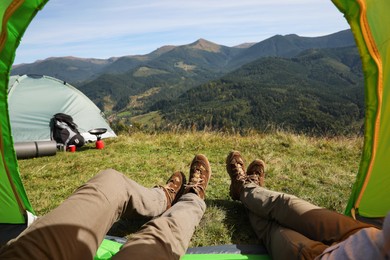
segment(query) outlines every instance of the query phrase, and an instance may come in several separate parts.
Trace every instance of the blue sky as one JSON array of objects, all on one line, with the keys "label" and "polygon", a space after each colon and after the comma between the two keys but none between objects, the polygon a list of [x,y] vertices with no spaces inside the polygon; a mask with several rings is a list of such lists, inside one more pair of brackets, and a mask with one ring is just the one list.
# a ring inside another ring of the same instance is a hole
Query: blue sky
[{"label": "blue sky", "polygon": [[29,63],[51,57],[72,56],[84,58],[105,58],[149,53],[164,45],[181,45],[190,43],[202,38],[222,45],[233,46],[247,42],[258,42],[278,34],[284,35],[292,33],[309,37],[326,35],[349,28],[343,16],[329,0],[197,0],[193,1],[185,0],[79,0],[50,0],[46,5],[43,10],[39,12],[28,28],[17,51],[14,64]]}]

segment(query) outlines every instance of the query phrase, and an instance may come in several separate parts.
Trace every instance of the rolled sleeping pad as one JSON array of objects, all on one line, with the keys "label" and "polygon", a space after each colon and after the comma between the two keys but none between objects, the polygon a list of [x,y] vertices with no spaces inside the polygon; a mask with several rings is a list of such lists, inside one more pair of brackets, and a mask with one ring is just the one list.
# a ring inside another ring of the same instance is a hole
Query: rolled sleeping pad
[{"label": "rolled sleeping pad", "polygon": [[56,141],[34,141],[30,142],[19,142],[14,144],[15,152],[16,150],[17,159],[26,159],[36,157],[47,156],[51,156],[56,154],[57,150],[57,145]]}]

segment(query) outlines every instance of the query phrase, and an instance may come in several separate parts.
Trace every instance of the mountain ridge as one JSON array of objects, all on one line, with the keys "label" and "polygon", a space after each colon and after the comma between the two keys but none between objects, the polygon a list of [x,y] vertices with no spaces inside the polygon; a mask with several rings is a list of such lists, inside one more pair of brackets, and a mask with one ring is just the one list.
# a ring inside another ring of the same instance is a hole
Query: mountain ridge
[{"label": "mountain ridge", "polygon": [[[189,118],[198,118],[185,107],[192,107],[196,103],[188,103],[185,97],[191,97],[192,101],[212,110],[200,110],[206,115],[214,115],[206,122],[201,118],[197,119],[199,128],[208,125],[216,129],[231,127],[251,127],[262,128],[259,118],[268,124],[284,125],[300,131],[312,131],[318,133],[339,131],[344,132],[356,132],[361,121],[362,95],[357,90],[364,80],[360,60],[351,31],[345,30],[328,35],[317,37],[302,37],[295,34],[277,35],[255,44],[245,44],[240,47],[230,47],[217,44],[201,38],[191,43],[182,45],[165,45],[145,55],[130,55],[103,60],[95,59],[69,58],[52,58],[32,64],[14,67],[10,74],[42,74],[56,77],[71,83],[84,93],[101,109],[113,119],[129,124],[136,118],[142,121],[143,115],[169,125],[176,124],[189,126]],[[303,102],[311,108],[296,110],[295,106],[283,105],[281,100],[296,103]],[[279,115],[271,111],[283,108],[293,110],[297,116]],[[338,98],[342,94],[338,89],[345,85],[352,86],[348,91],[350,97]],[[331,123],[338,118],[343,118],[345,125],[351,124],[350,128]],[[202,95],[216,98],[210,103],[200,99]],[[233,98],[237,95],[244,95],[251,101]],[[215,91],[226,92],[224,97],[215,96]],[[271,101],[266,107],[262,107],[261,99]],[[263,92],[260,99],[255,98],[260,88]],[[234,124],[233,115],[243,119]],[[233,90],[238,87],[246,91],[242,93]],[[169,110],[172,104],[175,108],[175,114]],[[310,113],[318,117],[318,123],[314,120]],[[256,71],[255,75],[245,75],[251,71]],[[284,95],[292,90],[291,97]],[[347,110],[346,105],[350,106],[351,113]],[[288,118],[293,118],[295,122],[290,122]],[[332,108],[323,109],[324,105]],[[328,102],[333,98],[336,102]]]},{"label": "mountain ridge", "polygon": [[[276,52],[269,52],[269,49],[260,46],[266,45],[276,37],[281,39],[290,38],[292,34],[284,36],[280,35],[276,35],[255,44],[241,44],[241,48],[237,47],[229,47],[217,44],[201,38],[194,42],[183,45],[168,45],[162,46],[147,54],[143,55],[127,55],[119,57],[111,57],[107,59],[85,58],[80,58],[71,56],[63,57],[51,57],[31,63],[27,63],[14,65],[11,71],[11,75],[24,74],[39,74],[57,77],[74,85],[79,86],[83,82],[92,80],[105,73],[111,73],[115,74],[124,73],[143,63],[148,62],[177,49],[196,47],[195,49],[206,52],[211,50],[215,53],[222,50],[230,64],[227,70],[233,70],[244,64],[265,56],[280,56],[285,54]],[[350,30],[345,30],[333,34],[316,37],[306,37],[296,36],[300,39],[307,41],[307,39],[319,39],[326,42],[333,41],[337,38],[350,40],[350,44],[355,44]],[[303,50],[294,50],[295,54]],[[79,70],[79,73],[75,73],[75,68]],[[244,56],[237,59],[238,55]],[[326,39],[331,37],[331,41]],[[236,60],[233,62],[229,61]]]},{"label": "mountain ridge", "polygon": [[149,111],[159,111],[166,125],[180,125],[185,128],[225,130],[232,129],[258,129],[263,131],[272,126],[297,132],[325,135],[360,133],[364,116],[364,81],[360,63],[355,63],[360,58],[356,47],[339,48],[308,50],[293,58],[275,57],[264,57],[243,66],[237,70],[229,73],[217,80],[211,81],[185,92],[175,100],[157,102]]}]

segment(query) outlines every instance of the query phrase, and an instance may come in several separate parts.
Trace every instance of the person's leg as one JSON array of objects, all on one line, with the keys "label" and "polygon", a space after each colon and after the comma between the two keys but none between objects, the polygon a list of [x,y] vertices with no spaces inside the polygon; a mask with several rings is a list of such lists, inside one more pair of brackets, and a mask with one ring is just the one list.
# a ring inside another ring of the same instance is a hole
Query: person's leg
[{"label": "person's leg", "polygon": [[130,255],[132,259],[178,259],[185,254],[196,226],[198,225],[204,213],[206,206],[203,200],[193,193],[189,193],[182,195],[178,202],[160,216],[150,221],[144,225],[140,231],[132,235],[129,240],[113,258],[113,260],[124,259],[129,259]]},{"label": "person's leg", "polygon": [[327,245],[344,240],[349,236],[363,228],[372,226],[330,210],[318,207],[304,200],[300,199],[295,196],[278,192],[268,190],[253,183],[247,183],[244,187],[240,195],[240,199],[247,209],[261,218],[273,221],[285,227],[296,231],[313,240],[319,241]]},{"label": "person's leg", "polygon": [[107,170],[101,172],[82,186],[65,201],[52,211],[37,220],[17,238],[6,245],[0,252],[0,259],[16,258],[23,259],[92,259],[110,226],[123,215],[130,216],[136,215],[157,216],[164,212],[167,207],[167,202],[164,190],[160,188],[148,189],[129,179],[122,174],[113,170]]},{"label": "person's leg", "polygon": [[[291,195],[272,191],[263,188],[265,175],[264,169],[266,165],[260,160],[256,160],[251,163],[246,172],[244,162],[239,152],[233,151],[227,156],[226,163],[226,169],[231,179],[230,192],[231,197],[235,200],[240,200],[251,213],[268,222],[274,223],[290,230],[294,230],[310,240],[318,241],[327,245],[343,240],[352,234],[363,228],[370,226],[348,217],[332,211],[318,207],[308,202]],[[261,220],[262,226],[257,227],[257,233],[261,239],[263,234],[271,232]],[[312,247],[308,241],[307,249]]]},{"label": "person's leg", "polygon": [[141,230],[135,234],[131,236],[129,240],[113,258],[114,260],[123,259],[139,259],[143,260],[148,259],[179,259],[185,252],[189,244],[195,228],[199,223],[205,211],[206,207],[204,200],[205,196],[205,192],[211,175],[211,170],[210,165],[207,159],[204,155],[197,155],[193,160],[190,167],[190,176],[188,184],[185,185],[184,195],[179,198],[178,202],[160,216],[145,224]]},{"label": "person's leg", "polygon": [[312,240],[293,230],[284,227],[273,221],[262,218],[248,210],[247,213],[253,230],[266,248],[272,259],[313,259],[324,251],[328,246],[320,242]]}]

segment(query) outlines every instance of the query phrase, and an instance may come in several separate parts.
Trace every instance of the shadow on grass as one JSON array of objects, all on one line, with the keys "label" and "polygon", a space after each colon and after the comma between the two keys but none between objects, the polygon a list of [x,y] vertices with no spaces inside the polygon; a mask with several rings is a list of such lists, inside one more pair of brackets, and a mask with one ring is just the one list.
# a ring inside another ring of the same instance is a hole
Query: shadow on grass
[{"label": "shadow on grass", "polygon": [[218,207],[226,213],[226,216],[224,220],[224,223],[231,232],[231,242],[234,244],[250,244],[254,245],[261,244],[260,240],[257,237],[251,226],[246,210],[243,204],[239,202],[228,200],[218,200],[207,200],[206,202],[209,207]]},{"label": "shadow on grass", "polygon": [[[226,227],[231,233],[231,243],[239,245],[260,245],[261,243],[252,228],[245,208],[241,202],[239,202],[228,200],[224,200],[206,200],[206,203],[210,208],[213,207],[217,208],[225,212],[225,217],[223,223]],[[126,219],[122,219],[116,222],[109,231],[108,235],[114,236],[123,237],[127,236],[140,230],[141,226],[152,219],[150,218],[136,217],[138,218]]]},{"label": "shadow on grass", "polygon": [[124,237],[136,232],[140,230],[142,225],[152,219],[153,218],[142,217],[139,217],[135,218],[128,218],[120,219],[119,221],[115,222],[111,228],[108,232],[107,235],[120,237]]}]

